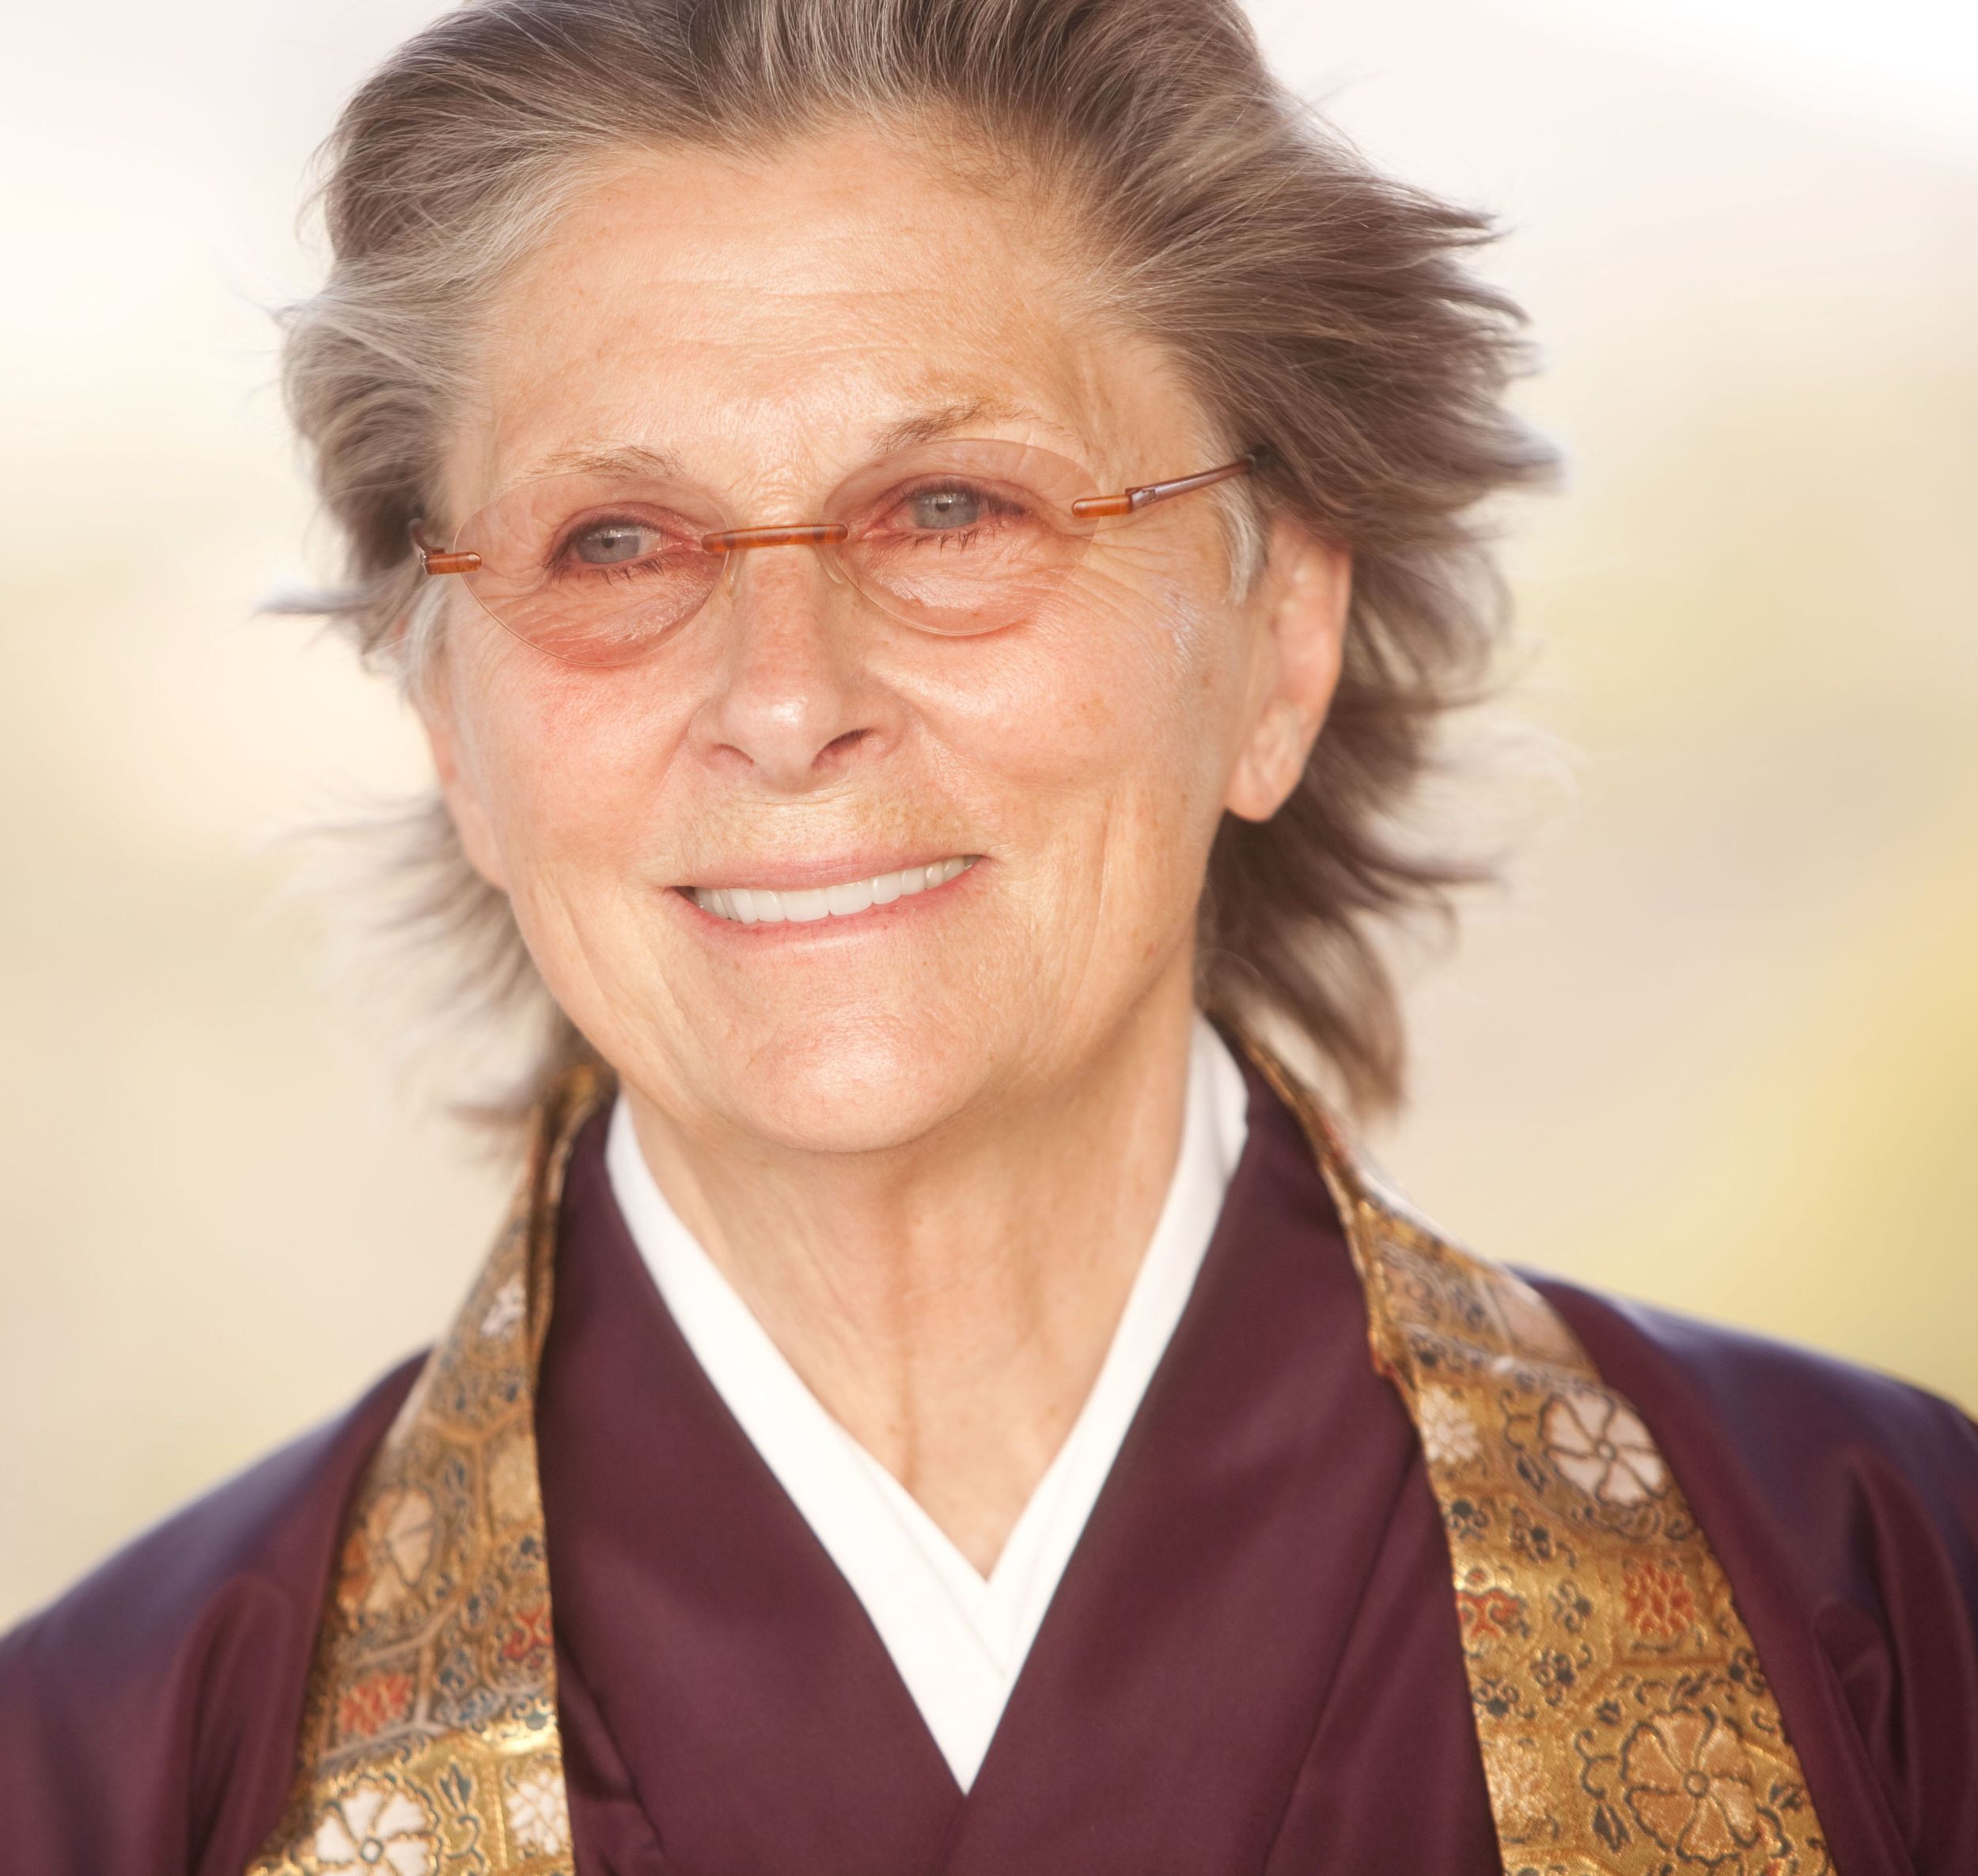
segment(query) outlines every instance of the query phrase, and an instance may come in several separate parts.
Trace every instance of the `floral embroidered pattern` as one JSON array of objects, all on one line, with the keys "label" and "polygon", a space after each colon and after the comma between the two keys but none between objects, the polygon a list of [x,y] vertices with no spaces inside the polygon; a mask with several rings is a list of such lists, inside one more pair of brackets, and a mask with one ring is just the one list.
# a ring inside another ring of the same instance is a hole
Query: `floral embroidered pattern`
[{"label": "floral embroidered pattern", "polygon": [[1495,1641],[1530,1632],[1523,1600],[1501,1587],[1489,1586],[1480,1588],[1459,1588],[1456,1594],[1460,1627],[1466,1644],[1472,1641]]},{"label": "floral embroidered pattern", "polygon": [[404,1791],[380,1784],[361,1783],[325,1808],[313,1835],[312,1848],[324,1876],[372,1876],[373,1872],[388,1870],[395,1876],[430,1876],[435,1865],[431,1817],[422,1805]]},{"label": "floral embroidered pattern", "polygon": [[526,1298],[524,1281],[519,1273],[506,1279],[495,1290],[479,1323],[479,1333],[483,1338],[497,1339],[505,1336],[522,1322],[526,1312]]},{"label": "floral embroidered pattern", "polygon": [[338,1601],[354,1616],[389,1613],[413,1594],[430,1562],[434,1538],[434,1501],[422,1490],[407,1489],[384,1494],[370,1508],[346,1546],[338,1592]]},{"label": "floral embroidered pattern", "polygon": [[381,1672],[357,1680],[339,1699],[336,1730],[345,1739],[360,1740],[370,1738],[408,1716],[415,1695],[415,1680],[411,1673]]},{"label": "floral embroidered pattern", "polygon": [[1661,1848],[1674,1851],[1686,1862],[1718,1868],[1760,1841],[1760,1821],[1749,1760],[1734,1727],[1707,1711],[1681,1709],[1638,1725],[1620,1750],[1620,1769],[1628,1809]]},{"label": "floral embroidered pattern", "polygon": [[1482,1448],[1476,1425],[1461,1400],[1445,1389],[1424,1388],[1417,1406],[1417,1427],[1425,1451],[1434,1463],[1449,1468],[1465,1464],[1477,1458]]},{"label": "floral embroidered pattern", "polygon": [[504,1662],[513,1664],[543,1658],[554,1650],[551,1609],[546,1597],[519,1610],[502,1628],[498,1645],[499,1657]]},{"label": "floral embroidered pattern", "polygon": [[1367,1302],[1372,1359],[1408,1404],[1447,1531],[1473,1713],[1507,1876],[1540,1871],[1605,1876],[1832,1876],[1832,1867],[1795,1756],[1726,1580],[1643,1419],[1597,1374],[1566,1325],[1540,1293],[1514,1275],[1453,1247],[1370,1185],[1308,1096],[1269,1058],[1253,1051],[1264,1071],[1303,1121],[1345,1225]]},{"label": "floral embroidered pattern", "polygon": [[1514,1820],[1520,1831],[1534,1835],[1545,1829],[1552,1810],[1544,1757],[1530,1741],[1520,1741],[1486,1767],[1495,1815]]},{"label": "floral embroidered pattern", "polygon": [[600,1078],[581,1073],[562,1085],[542,1111],[518,1203],[451,1330],[434,1351],[360,1487],[349,1522],[332,1615],[320,1634],[306,1698],[296,1782],[286,1813],[248,1876],[574,1876],[557,1725],[553,1637],[533,1431],[534,1372],[548,1308],[562,1175],[577,1128],[603,1097]]},{"label": "floral embroidered pattern", "polygon": [[1664,1465],[1644,1426],[1635,1415],[1609,1393],[1577,1389],[1548,1400],[1539,1421],[1546,1451],[1561,1475],[1589,1495],[1611,1505],[1631,1506],[1661,1495],[1665,1479]]},{"label": "floral embroidered pattern", "polygon": [[552,1855],[569,1850],[570,1841],[566,1795],[559,1766],[530,1764],[510,1780],[505,1789],[505,1802],[510,1836],[518,1846],[535,1854]]},{"label": "floral embroidered pattern", "polygon": [[1650,1642],[1673,1642],[1689,1633],[1698,1619],[1696,1605],[1680,1568],[1650,1559],[1629,1561],[1624,1567],[1623,1597],[1627,1626],[1638,1635]]},{"label": "floral embroidered pattern", "polygon": [[[1409,1404],[1448,1533],[1475,1720],[1507,1875],[1541,1870],[1587,1876],[1832,1876],[1801,1769],[1726,1580],[1640,1418],[1599,1377],[1545,1299],[1513,1275],[1455,1249],[1371,1189],[1308,1097],[1261,1051],[1252,1054],[1304,1122],[1345,1223],[1368,1303],[1371,1359]],[[532,1433],[535,1341],[547,1317],[557,1204],[570,1140],[603,1094],[598,1078],[578,1071],[544,1104],[521,1198],[453,1329],[429,1361],[358,1494],[343,1553],[335,1609],[318,1640],[290,1810],[248,1875],[574,1876],[555,1706],[553,1635]]]}]

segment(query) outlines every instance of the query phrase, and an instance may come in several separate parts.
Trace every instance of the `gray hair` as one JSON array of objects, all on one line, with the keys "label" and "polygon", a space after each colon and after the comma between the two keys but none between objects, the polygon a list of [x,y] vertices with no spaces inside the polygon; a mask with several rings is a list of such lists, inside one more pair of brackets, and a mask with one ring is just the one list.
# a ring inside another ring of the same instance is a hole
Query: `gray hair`
[{"label": "gray hair", "polygon": [[[347,585],[321,604],[369,659],[415,686],[435,651],[440,608],[408,543],[410,525],[441,513],[440,465],[483,309],[597,165],[627,147],[699,146],[741,154],[846,118],[950,136],[993,168],[1044,179],[1074,210],[1110,312],[1165,344],[1231,451],[1262,447],[1267,466],[1226,503],[1239,580],[1255,571],[1266,521],[1280,514],[1351,551],[1355,571],[1342,678],[1302,783],[1270,822],[1226,817],[1213,846],[1199,914],[1198,998],[1207,1006],[1302,1034],[1362,1111],[1398,1100],[1405,1056],[1398,998],[1379,942],[1385,927],[1431,910],[1483,870],[1402,833],[1449,712],[1480,695],[1507,620],[1477,513],[1487,497],[1544,476],[1551,453],[1504,409],[1504,391],[1525,365],[1518,308],[1463,264],[1491,230],[1485,218],[1381,176],[1270,75],[1237,0],[472,0],[410,40],[354,94],[330,139],[323,199],[333,260],[323,290],[285,313],[286,396],[347,555]],[[548,997],[502,895],[472,870],[436,797],[415,804],[392,828],[399,935],[426,960],[459,1019],[526,1037],[520,1079],[481,1111],[513,1117],[589,1046]]]}]

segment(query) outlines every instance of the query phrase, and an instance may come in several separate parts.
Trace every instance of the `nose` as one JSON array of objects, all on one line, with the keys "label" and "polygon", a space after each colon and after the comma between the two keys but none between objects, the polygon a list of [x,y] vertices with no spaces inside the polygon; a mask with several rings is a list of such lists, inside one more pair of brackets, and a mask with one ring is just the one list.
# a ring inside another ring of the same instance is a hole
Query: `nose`
[{"label": "nose", "polygon": [[837,778],[855,753],[870,754],[889,730],[885,694],[866,670],[847,602],[851,589],[830,576],[822,555],[806,545],[752,548],[732,555],[716,604],[726,616],[714,621],[722,642],[721,662],[699,719],[710,759],[745,768],[759,783],[779,792],[804,793]]}]

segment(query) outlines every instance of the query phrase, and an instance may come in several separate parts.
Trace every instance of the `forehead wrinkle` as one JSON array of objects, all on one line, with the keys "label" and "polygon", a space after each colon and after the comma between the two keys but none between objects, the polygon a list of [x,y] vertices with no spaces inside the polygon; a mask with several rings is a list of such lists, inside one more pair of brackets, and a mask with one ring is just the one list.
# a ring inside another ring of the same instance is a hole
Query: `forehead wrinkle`
[{"label": "forehead wrinkle", "polygon": [[[1002,320],[943,320],[938,347],[915,347],[926,323],[855,320],[835,300],[862,305],[870,288],[790,287],[772,280],[725,279],[725,268],[700,284],[718,288],[715,305],[682,305],[687,349],[715,351],[695,373],[702,390],[731,372],[736,401],[715,418],[724,445],[738,441],[749,405],[798,419],[798,428],[817,439],[817,412],[802,410],[836,381],[826,429],[848,418],[866,431],[866,461],[919,442],[1007,424],[1037,433],[1037,440],[1085,460],[1119,454],[1118,411],[1105,385],[1106,355],[1090,356],[1086,334],[1072,320],[1048,322],[1060,344],[1045,344],[1034,313],[1010,329]],[[535,328],[535,343],[525,341],[526,430],[555,423],[555,380],[573,365],[568,320],[519,318],[534,292],[575,293],[605,328],[588,350],[592,381],[580,401],[597,405],[582,431],[541,438],[555,447],[499,483],[576,470],[695,481],[687,462],[703,457],[699,438],[684,434],[638,445],[611,440],[645,429],[634,412],[644,376],[665,380],[680,367],[650,324],[650,305],[627,303],[625,279],[586,280],[586,267],[544,269],[540,257],[513,285],[503,324]],[[753,309],[776,308],[774,316],[752,321],[742,356],[731,294],[746,287]],[[860,380],[873,396],[870,411],[854,414],[844,407]],[[905,296],[926,298],[953,316],[950,296],[923,287]],[[599,399],[598,368],[622,380],[617,394]],[[841,461],[861,447],[851,436]],[[631,423],[611,422],[611,404]],[[648,290],[657,283],[641,273],[636,284]],[[942,360],[940,351],[974,355]],[[1034,381],[1044,396],[1025,396]]]},{"label": "forehead wrinkle", "polygon": [[[875,453],[941,434],[964,434],[967,423],[1011,420],[1074,440],[1071,453],[1144,478],[1144,441],[1119,434],[1134,390],[1104,383],[1116,344],[1091,355],[1095,297],[1086,257],[1065,243],[1063,221],[1026,191],[1011,192],[1003,166],[947,164],[930,180],[926,154],[980,154],[976,141],[939,116],[900,123],[876,136],[871,126],[818,123],[766,150],[720,153],[702,146],[629,147],[611,152],[557,231],[511,275],[492,325],[538,368],[569,364],[570,320],[541,317],[540,297],[577,301],[578,325],[601,327],[597,354],[651,349],[650,313],[656,295],[675,304],[688,343],[730,347],[746,332],[760,356],[730,362],[745,397],[752,374],[782,403],[778,377],[833,376],[832,348],[860,375],[871,377],[872,351],[896,354],[922,348],[926,309],[938,311],[942,349],[976,354],[975,382],[914,387],[930,402],[996,386],[995,363],[1022,359],[1061,423],[1018,410],[1003,418],[986,407],[957,421],[919,411],[895,420],[872,441]],[[601,409],[577,434],[603,445],[645,425],[612,423]],[[907,169],[906,188],[872,189],[874,164]],[[1049,323],[1067,343],[1040,347],[1039,300],[1059,315]],[[928,279],[930,254],[953,260],[960,285]],[[792,161],[844,139],[853,161]],[[683,191],[708,211],[680,219],[683,183],[704,184],[710,176],[722,186]],[[678,476],[677,456],[665,461],[602,465]],[[544,460],[532,473],[585,464],[572,457]],[[968,213],[961,228],[949,210],[957,199]],[[1131,442],[1132,461],[1112,462]],[[896,400],[874,399],[875,416]]]}]

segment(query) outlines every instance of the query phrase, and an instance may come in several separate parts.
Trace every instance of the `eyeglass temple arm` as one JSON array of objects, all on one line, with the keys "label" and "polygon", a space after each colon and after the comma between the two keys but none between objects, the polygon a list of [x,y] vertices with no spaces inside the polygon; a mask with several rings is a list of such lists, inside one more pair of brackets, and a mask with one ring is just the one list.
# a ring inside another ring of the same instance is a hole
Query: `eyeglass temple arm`
[{"label": "eyeglass temple arm", "polygon": [[1071,503],[1072,514],[1081,519],[1120,516],[1138,512],[1153,503],[1256,471],[1260,463],[1260,453],[1252,452],[1233,461],[1189,476],[1150,484],[1134,487],[1116,495],[1080,498]]},{"label": "eyeglass temple arm", "polygon": [[415,522],[409,531],[411,542],[420,559],[423,570],[429,575],[461,574],[477,570],[482,564],[481,557],[476,553],[437,551],[429,547],[423,535],[423,523]]}]

